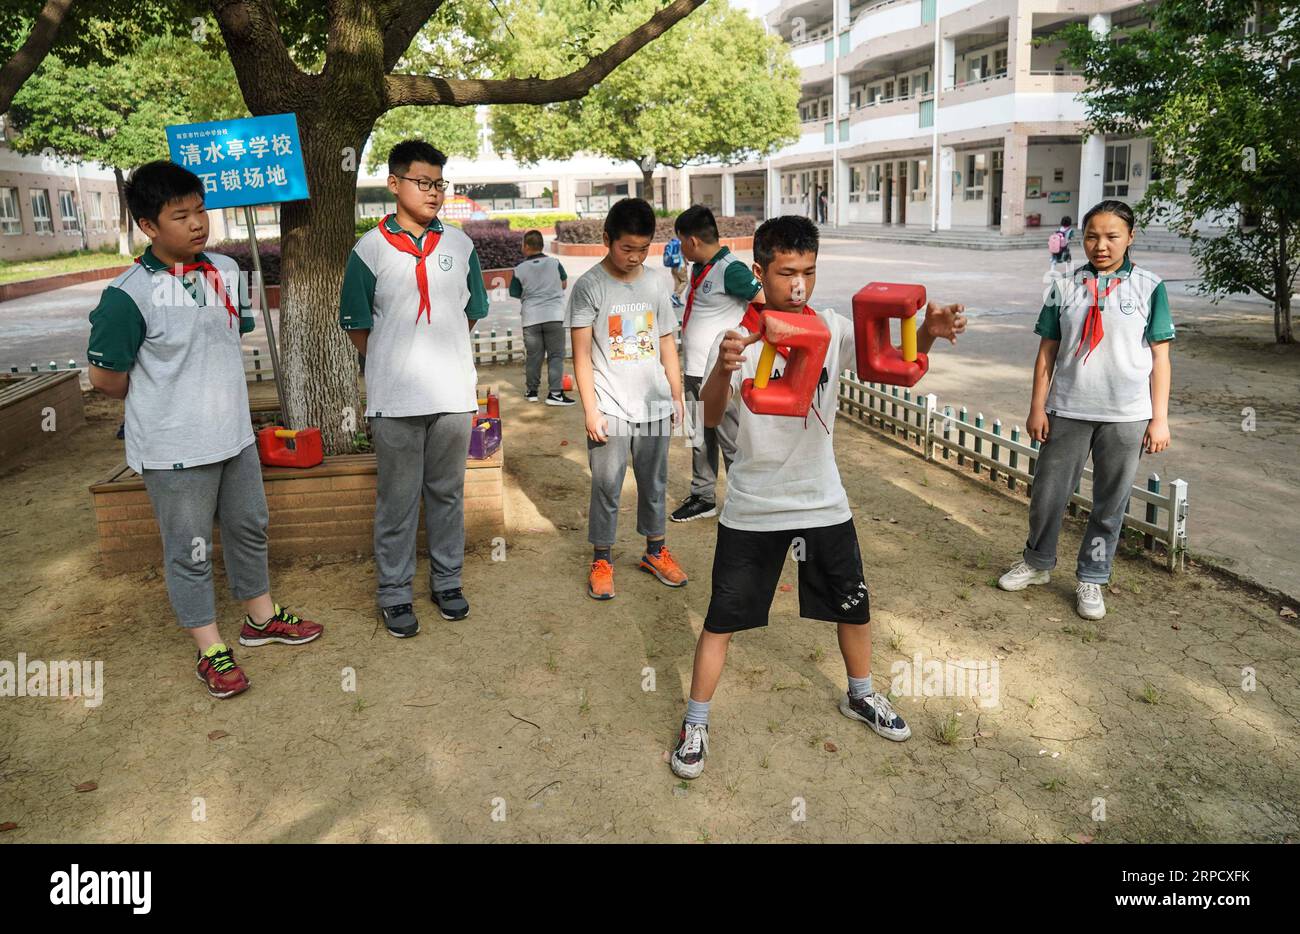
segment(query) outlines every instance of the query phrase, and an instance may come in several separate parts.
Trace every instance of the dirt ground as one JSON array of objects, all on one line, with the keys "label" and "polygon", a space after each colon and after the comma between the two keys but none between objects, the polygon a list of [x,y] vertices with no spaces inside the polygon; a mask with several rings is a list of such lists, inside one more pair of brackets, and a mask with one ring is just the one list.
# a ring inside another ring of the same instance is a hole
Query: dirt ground
[{"label": "dirt ground", "polygon": [[[839,715],[835,703],[846,682],[832,625],[797,618],[797,593],[779,591],[769,628],[737,636],[713,711],[711,756],[704,776],[688,786],[671,776],[665,761],[682,715],[694,646],[708,602],[715,519],[669,527],[669,542],[693,580],[677,592],[636,571],[635,502],[630,474],[615,561],[618,599],[599,605],[585,598],[587,473],[580,413],[522,402],[520,367],[492,370],[503,385],[509,530],[503,562],[482,542],[466,557],[465,590],[474,610],[465,622],[444,623],[424,595],[416,600],[425,631],[411,642],[391,639],[375,624],[371,562],[333,557],[272,563],[275,598],[328,626],[320,642],[301,648],[273,646],[237,652],[254,687],[233,701],[212,701],[194,679],[189,640],[175,629],[158,571],[110,574],[98,566],[89,485],[120,459],[117,404],[90,397],[88,425],[5,476],[0,493],[0,659],[94,659],[105,663],[103,705],[48,698],[0,698],[0,828],[0,842],[217,841],[1279,841],[1300,839],[1299,632],[1274,603],[1199,569],[1173,577],[1141,556],[1120,559],[1101,624],[1074,616],[1070,558],[1050,586],[1011,596],[990,586],[1024,541],[1025,505],[840,419],[835,444],[857,523],[873,602],[876,684],[888,683],[892,663],[914,659],[998,661],[1000,694],[996,707],[962,696],[898,697],[915,736],[893,745]],[[674,506],[687,487],[688,449],[679,440],[671,453],[670,499]],[[221,587],[219,609],[227,637],[234,639],[239,612]],[[1063,555],[1072,555],[1082,528],[1072,521],[1063,537]],[[356,692],[342,689],[347,668],[355,671]]]}]

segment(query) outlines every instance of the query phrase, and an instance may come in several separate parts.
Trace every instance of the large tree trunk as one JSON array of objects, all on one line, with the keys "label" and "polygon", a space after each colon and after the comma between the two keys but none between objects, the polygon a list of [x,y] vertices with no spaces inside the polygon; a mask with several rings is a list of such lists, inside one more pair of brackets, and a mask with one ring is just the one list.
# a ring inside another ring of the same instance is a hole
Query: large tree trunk
[{"label": "large tree trunk", "polygon": [[298,112],[300,134],[308,176],[310,200],[285,203],[281,212],[280,374],[281,391],[288,411],[283,414],[289,427],[319,427],[327,454],[351,453],[356,432],[362,430],[363,415],[357,383],[359,372],[356,350],[338,324],[338,312],[343,273],[355,236],[356,172],[343,169],[344,149],[352,146],[357,164],[371,124],[327,104],[308,113]]},{"label": "large tree trunk", "polygon": [[638,164],[642,171],[643,183],[643,198],[653,206],[655,206],[654,183],[654,172],[655,166],[652,164],[648,170],[644,166],[644,162],[639,162]]}]

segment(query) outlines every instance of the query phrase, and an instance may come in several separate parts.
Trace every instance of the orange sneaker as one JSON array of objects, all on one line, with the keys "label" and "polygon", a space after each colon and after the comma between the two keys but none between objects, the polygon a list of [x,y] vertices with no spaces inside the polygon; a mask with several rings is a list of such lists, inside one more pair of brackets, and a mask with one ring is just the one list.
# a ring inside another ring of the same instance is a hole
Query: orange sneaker
[{"label": "orange sneaker", "polygon": [[614,598],[615,594],[613,586],[613,568],[609,561],[602,559],[598,559],[592,562],[588,582],[587,592],[589,597],[598,600],[608,600]]},{"label": "orange sneaker", "polygon": [[686,585],[688,578],[686,574],[680,567],[665,544],[660,550],[658,555],[644,554],[641,559],[639,565],[640,569],[653,574],[662,582],[671,587],[680,587]]}]

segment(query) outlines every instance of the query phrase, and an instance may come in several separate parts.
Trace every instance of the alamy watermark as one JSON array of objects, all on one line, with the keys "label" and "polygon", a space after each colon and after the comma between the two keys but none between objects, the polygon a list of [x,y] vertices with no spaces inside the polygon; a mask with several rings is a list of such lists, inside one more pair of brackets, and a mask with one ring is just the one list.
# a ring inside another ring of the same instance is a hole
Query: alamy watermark
[{"label": "alamy watermark", "polygon": [[103,660],[29,660],[25,653],[19,653],[16,662],[0,658],[0,697],[83,697],[86,708],[96,708],[103,702]]}]

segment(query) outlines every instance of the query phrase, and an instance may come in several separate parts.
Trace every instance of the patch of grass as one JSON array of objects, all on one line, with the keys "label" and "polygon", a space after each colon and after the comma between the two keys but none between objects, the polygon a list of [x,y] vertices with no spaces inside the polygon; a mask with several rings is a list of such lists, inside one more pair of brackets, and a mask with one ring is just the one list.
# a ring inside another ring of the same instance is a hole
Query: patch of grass
[{"label": "patch of grass", "polygon": [[1065,634],[1078,636],[1083,643],[1091,643],[1097,641],[1105,641],[1105,637],[1096,630],[1090,627],[1071,625],[1066,625],[1062,630]]},{"label": "patch of grass", "polygon": [[969,599],[971,592],[967,586],[957,591],[957,597],[964,601]]},{"label": "patch of grass", "polygon": [[559,669],[558,663],[553,652],[548,650],[548,656],[545,665],[546,669],[551,673],[556,673]]},{"label": "patch of grass", "polygon": [[902,774],[898,769],[895,763],[890,760],[886,760],[881,764],[880,774],[884,777],[898,777]]},{"label": "patch of grass", "polygon": [[825,738],[817,733],[809,737],[808,744],[810,748],[815,748],[821,745]]},{"label": "patch of grass", "polygon": [[37,259],[10,261],[0,261],[0,283],[6,283],[40,278],[72,272],[116,266],[128,266],[132,261],[132,257],[118,254],[116,244],[101,250],[68,252]]},{"label": "patch of grass", "polygon": [[579,711],[580,715],[587,715],[590,711],[590,703],[585,689],[583,689],[580,695],[581,703],[580,701]]},{"label": "patch of grass", "polygon": [[675,787],[683,791],[689,791],[689,784],[687,780],[679,781]]},{"label": "patch of grass", "polygon": [[1161,696],[1158,690],[1152,685],[1147,683],[1144,688],[1138,699],[1147,704],[1152,705],[1160,704]]},{"label": "patch of grass", "polygon": [[769,733],[775,733],[779,727],[779,723],[774,720],[767,720],[767,729]]},{"label": "patch of grass", "polygon": [[897,652],[902,650],[903,642],[903,637],[901,633],[897,632],[893,632],[890,637],[889,642],[890,648]]},{"label": "patch of grass", "polygon": [[365,702],[361,696],[357,696],[354,701],[352,709],[354,713],[362,713],[364,710],[373,705]]},{"label": "patch of grass", "polygon": [[1028,702],[1028,706],[1032,709],[1036,709],[1038,706],[1041,698],[1037,695],[1033,695]]},{"label": "patch of grass", "polygon": [[759,767],[763,769],[769,769],[770,765],[770,753],[764,755],[759,762]]},{"label": "patch of grass", "polygon": [[711,833],[705,828],[699,828],[697,838],[697,842],[704,843],[709,843],[711,840]]},{"label": "patch of grass", "polygon": [[1041,782],[1040,785],[1043,789],[1052,792],[1057,792],[1066,785],[1065,779],[1053,778]]},{"label": "patch of grass", "polygon": [[724,787],[728,796],[734,798],[739,791],[741,786],[741,781],[739,776],[734,776],[725,782]]},{"label": "patch of grass", "polygon": [[950,713],[947,717],[935,724],[934,731],[934,738],[944,745],[952,746],[959,737],[960,722],[955,713]]},{"label": "patch of grass", "polygon": [[815,663],[819,663],[823,660],[825,653],[821,646],[815,646],[813,652],[808,656],[809,660]]}]

